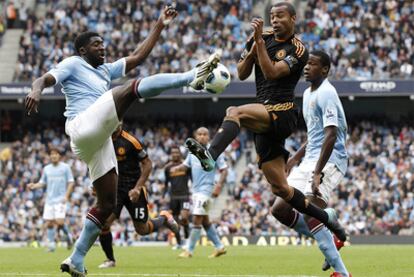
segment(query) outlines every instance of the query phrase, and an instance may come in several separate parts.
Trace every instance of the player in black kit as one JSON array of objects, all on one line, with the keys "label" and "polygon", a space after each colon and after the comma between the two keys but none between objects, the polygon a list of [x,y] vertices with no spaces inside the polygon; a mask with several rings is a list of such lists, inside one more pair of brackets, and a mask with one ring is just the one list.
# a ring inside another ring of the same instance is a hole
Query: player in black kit
[{"label": "player in black kit", "polygon": [[140,235],[146,235],[157,231],[164,226],[177,234],[179,228],[172,215],[167,211],[161,211],[159,217],[152,219],[148,219],[148,203],[146,187],[146,182],[151,171],[152,167],[152,163],[139,140],[129,133],[122,130],[122,123],[112,135],[113,142],[118,164],[119,178],[118,176],[117,203],[115,211],[109,217],[99,237],[100,242],[107,259],[98,268],[104,268],[115,267],[115,260],[112,245],[112,235],[110,231],[110,227],[114,220],[120,217],[123,206],[127,209],[133,221],[136,232]]},{"label": "player in black kit", "polygon": [[[182,156],[179,147],[174,146],[170,148],[171,161],[165,166],[165,191],[166,193],[169,187],[170,201],[170,209],[173,215],[174,219],[182,225],[184,229],[184,235],[187,240],[189,234],[190,198],[190,194],[189,190],[188,183],[190,176],[189,168],[181,171],[173,172],[169,171],[173,167],[182,164]],[[176,234],[177,244],[177,248],[181,248],[182,244],[181,237],[178,231]]]},{"label": "player in black kit", "polygon": [[296,15],[295,9],[289,2],[280,2],[272,6],[270,12],[271,24],[274,30],[263,33],[263,20],[259,18],[253,19],[251,25],[254,31],[252,38],[248,41],[237,66],[239,78],[243,80],[249,77],[254,67],[256,79],[257,103],[228,108],[226,116],[221,126],[212,141],[210,147],[206,149],[196,141],[190,138],[186,140],[186,144],[192,154],[198,157],[204,169],[208,171],[213,170],[216,159],[237,136],[241,126],[255,133],[255,142],[259,165],[271,186],[272,192],[283,199],[300,212],[313,217],[323,223],[343,241],[347,240],[345,232],[337,220],[336,213],[333,209],[321,209],[308,201],[302,192],[288,185],[286,177],[285,168],[289,152],[284,148],[285,140],[297,128],[298,113],[294,103],[294,89],[301,75],[308,58],[308,52],[303,44],[294,34]]}]

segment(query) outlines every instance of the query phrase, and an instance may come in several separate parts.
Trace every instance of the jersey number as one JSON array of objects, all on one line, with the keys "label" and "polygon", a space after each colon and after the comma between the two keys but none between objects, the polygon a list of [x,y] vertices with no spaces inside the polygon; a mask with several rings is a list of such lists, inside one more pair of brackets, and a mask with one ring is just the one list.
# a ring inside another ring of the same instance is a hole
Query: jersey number
[{"label": "jersey number", "polygon": [[139,207],[141,208],[135,208],[135,218],[140,219],[144,219],[145,217],[145,208],[143,207]]}]

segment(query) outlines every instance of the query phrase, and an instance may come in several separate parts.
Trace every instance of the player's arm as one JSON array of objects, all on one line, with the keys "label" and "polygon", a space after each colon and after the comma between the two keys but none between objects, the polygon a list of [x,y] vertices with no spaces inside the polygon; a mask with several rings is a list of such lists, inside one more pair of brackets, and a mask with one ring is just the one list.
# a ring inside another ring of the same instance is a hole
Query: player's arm
[{"label": "player's arm", "polygon": [[292,168],[298,164],[303,158],[305,155],[306,148],[307,144],[307,140],[295,153],[287,162],[286,167],[286,172],[288,176]]},{"label": "player's arm", "polygon": [[56,80],[54,76],[49,73],[45,73],[44,75],[36,79],[32,84],[32,89],[30,93],[26,96],[25,103],[25,108],[27,112],[28,116],[29,115],[33,112],[38,112],[38,106],[40,99],[41,94],[44,89],[48,87],[54,86],[56,84]]},{"label": "player's arm", "polygon": [[215,185],[212,195],[214,197],[218,197],[219,193],[220,194],[226,180],[228,173],[228,169],[226,168],[220,170],[220,176],[218,181]]},{"label": "player's arm", "polygon": [[288,64],[284,61],[275,62],[271,60],[268,54],[266,49],[265,42],[262,36],[263,30],[263,19],[259,18],[254,18],[251,24],[254,30],[254,38],[256,46],[257,60],[264,75],[265,79],[270,80],[275,80],[281,78],[290,74],[290,69]]},{"label": "player's arm", "polygon": [[36,183],[30,183],[26,186],[31,190],[37,189],[39,188],[43,188],[45,185],[45,183],[38,182]]},{"label": "player's arm", "polygon": [[136,184],[135,189],[141,190],[141,188],[145,187],[146,182],[148,179],[152,169],[152,162],[147,156],[146,158],[140,161],[141,173],[141,175]]},{"label": "player's arm", "polygon": [[174,166],[170,168],[170,172],[173,173],[181,171],[186,171],[190,168],[184,163],[181,164],[176,166]]},{"label": "player's arm", "polygon": [[[239,61],[237,65],[238,76],[240,80],[244,80],[248,78],[250,75],[252,71],[257,57],[256,52],[256,46],[254,42],[249,40],[248,44],[243,52]],[[249,48],[250,45],[250,50]]]},{"label": "player's arm", "polygon": [[140,44],[130,56],[126,57],[126,65],[125,72],[128,72],[143,62],[148,56],[157,42],[164,27],[168,25],[172,19],[173,19],[177,16],[177,12],[174,7],[170,6],[166,6],[156,23],[154,27],[149,35],[142,44]]},{"label": "player's arm", "polygon": [[71,195],[74,189],[74,183],[75,182],[72,181],[68,182],[67,191],[66,190],[65,201],[68,202],[69,202],[70,198]]}]

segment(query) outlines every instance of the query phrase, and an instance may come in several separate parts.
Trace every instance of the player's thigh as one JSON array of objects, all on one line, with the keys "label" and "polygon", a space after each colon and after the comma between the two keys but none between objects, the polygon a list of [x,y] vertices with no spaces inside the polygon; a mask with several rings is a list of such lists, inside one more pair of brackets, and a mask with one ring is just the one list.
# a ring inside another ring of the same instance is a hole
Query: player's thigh
[{"label": "player's thigh", "polygon": [[47,202],[44,206],[43,213],[43,219],[47,222],[54,222],[55,218],[55,216],[53,204],[48,204]]},{"label": "player's thigh", "polygon": [[268,112],[262,104],[246,104],[241,106],[233,107],[229,107],[227,110],[227,116],[235,117],[239,119],[242,126],[253,132],[258,133],[263,133],[268,131],[270,127],[270,117]]},{"label": "player's thigh", "polygon": [[135,225],[135,223],[140,224],[144,224],[148,221],[149,215],[148,203],[147,199],[146,190],[143,188],[141,191],[139,198],[137,202],[133,202],[129,200],[129,198],[125,200],[124,204],[130,215]]},{"label": "player's thigh", "polygon": [[195,216],[203,216],[208,215],[210,207],[210,197],[209,197],[206,195],[200,193],[196,193],[191,197],[193,197],[192,202],[193,202],[192,213]]},{"label": "player's thigh", "polygon": [[183,207],[180,213],[182,219],[187,220],[189,219],[190,215],[190,201],[186,200],[183,203]]},{"label": "player's thigh", "polygon": [[261,167],[264,174],[267,180],[270,184],[273,193],[283,198],[287,197],[289,193],[289,186],[287,182],[285,170],[285,159],[283,156],[279,156],[274,159],[269,161],[264,162]]},{"label": "player's thigh", "polygon": [[171,199],[170,202],[170,208],[171,212],[174,217],[178,217],[180,215],[181,207],[181,200],[177,199]]},{"label": "player's thigh", "polygon": [[104,225],[102,229],[103,230],[109,230],[114,221],[118,218],[120,217],[118,216],[114,213],[112,213],[106,220]]},{"label": "player's thigh", "polygon": [[108,213],[108,217],[112,213],[114,209],[116,204],[117,188],[117,174],[114,167],[113,169],[103,175],[93,182],[93,185],[96,191],[97,203],[98,208],[103,209]]}]

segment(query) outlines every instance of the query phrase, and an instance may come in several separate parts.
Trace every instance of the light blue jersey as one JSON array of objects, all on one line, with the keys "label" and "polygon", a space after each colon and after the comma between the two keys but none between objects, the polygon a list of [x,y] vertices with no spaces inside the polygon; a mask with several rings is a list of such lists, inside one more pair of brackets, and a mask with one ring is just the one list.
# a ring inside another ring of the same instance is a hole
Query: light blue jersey
[{"label": "light blue jersey", "polygon": [[[193,193],[201,193],[211,198],[215,183],[215,179],[216,169],[208,172],[203,169],[200,162],[198,158],[192,154],[188,154],[184,162],[183,163],[186,167],[191,168],[192,180],[192,187]],[[227,164],[226,164],[224,156],[220,155],[217,159],[215,165],[217,169],[222,170],[227,168]]]},{"label": "light blue jersey", "polygon": [[348,157],[345,146],[346,142],[347,128],[347,124],[345,114],[342,105],[335,88],[326,78],[319,87],[319,88],[311,92],[310,88],[305,90],[303,98],[303,113],[307,128],[308,139],[306,149],[304,160],[313,161],[318,161],[324,139],[324,128],[328,126],[337,126],[337,139],[335,143],[333,151],[329,159],[329,162],[334,163],[343,174],[345,174],[347,169]]},{"label": "light blue jersey", "polygon": [[64,199],[66,194],[67,188],[67,184],[70,182],[75,182],[70,167],[66,163],[60,162],[57,166],[50,164],[44,167],[43,172],[41,178],[39,182],[46,185],[46,204],[52,204],[61,203]]},{"label": "light blue jersey", "polygon": [[50,74],[56,79],[56,83],[61,83],[62,87],[62,92],[65,96],[66,100],[66,110],[64,114],[67,118],[72,119],[79,113],[85,110],[99,98],[102,94],[110,89],[111,81],[125,75],[126,62],[124,58],[120,59],[113,63],[106,63],[96,68],[87,63],[84,59],[79,56],[73,56],[63,60],[56,67],[48,72]]}]

